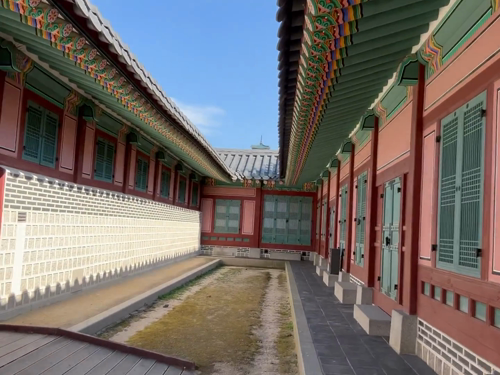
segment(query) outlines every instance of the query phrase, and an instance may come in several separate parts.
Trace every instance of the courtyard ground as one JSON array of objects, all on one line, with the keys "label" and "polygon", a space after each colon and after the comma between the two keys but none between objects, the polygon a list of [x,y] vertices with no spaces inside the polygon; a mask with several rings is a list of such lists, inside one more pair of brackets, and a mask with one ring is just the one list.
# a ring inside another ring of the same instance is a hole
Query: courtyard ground
[{"label": "courtyard ground", "polygon": [[138,295],[169,281],[214,260],[207,257],[195,257],[156,269],[129,276],[107,285],[100,286],[74,294],[71,298],[18,316],[4,323],[12,324],[68,328],[107,310]]}]

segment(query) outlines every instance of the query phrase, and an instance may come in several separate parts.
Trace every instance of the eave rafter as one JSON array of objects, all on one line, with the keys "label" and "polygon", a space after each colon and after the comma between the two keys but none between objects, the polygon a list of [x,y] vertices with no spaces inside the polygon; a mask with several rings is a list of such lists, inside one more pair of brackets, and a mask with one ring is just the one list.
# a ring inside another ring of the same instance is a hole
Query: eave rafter
[{"label": "eave rafter", "polygon": [[19,21],[34,28],[35,35],[48,41],[52,47],[62,52],[64,57],[100,85],[103,90],[113,97],[128,111],[133,114],[143,123],[156,131],[180,149],[211,176],[223,181],[228,181],[228,173],[214,161],[210,154],[172,125],[165,115],[152,106],[148,99],[131,84],[126,77],[120,74],[111,62],[101,56],[100,52],[82,36],[76,30],[71,23],[61,17],[58,10],[52,6],[39,0],[3,0],[0,4],[3,8],[19,14]]},{"label": "eave rafter", "polygon": [[308,0],[305,18],[305,24],[299,63],[295,101],[293,112],[289,154],[286,179],[287,185],[296,183],[307,152],[306,148],[311,145],[308,141],[314,134],[318,116],[317,115],[331,83],[330,78],[336,77],[339,70],[343,65],[342,59],[346,56],[345,47],[353,43],[351,35],[357,32],[357,20],[362,17],[362,3],[370,0]]}]

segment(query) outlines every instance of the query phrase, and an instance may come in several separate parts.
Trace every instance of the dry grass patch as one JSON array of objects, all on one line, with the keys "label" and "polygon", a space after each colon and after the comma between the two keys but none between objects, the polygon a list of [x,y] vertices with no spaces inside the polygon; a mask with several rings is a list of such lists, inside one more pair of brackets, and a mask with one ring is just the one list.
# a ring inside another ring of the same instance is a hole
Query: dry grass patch
[{"label": "dry grass patch", "polygon": [[243,270],[234,268],[225,272],[212,283],[189,297],[165,316],[130,338],[127,343],[135,346],[169,355],[178,356],[194,361],[203,372],[210,372],[214,364],[218,362],[230,363],[235,366],[246,365],[250,363],[259,349],[259,343],[252,331],[254,327],[260,325],[260,315],[261,305],[270,277],[269,272],[255,269]]},{"label": "dry grass patch", "polygon": [[[280,329],[279,334],[276,340],[276,346],[278,354],[279,364],[279,371],[281,375],[293,375],[298,374],[298,368],[296,350],[295,352],[294,328],[291,313],[291,308],[288,299],[280,305]],[[278,279],[280,287],[286,288],[286,274],[284,273],[279,275]]]}]

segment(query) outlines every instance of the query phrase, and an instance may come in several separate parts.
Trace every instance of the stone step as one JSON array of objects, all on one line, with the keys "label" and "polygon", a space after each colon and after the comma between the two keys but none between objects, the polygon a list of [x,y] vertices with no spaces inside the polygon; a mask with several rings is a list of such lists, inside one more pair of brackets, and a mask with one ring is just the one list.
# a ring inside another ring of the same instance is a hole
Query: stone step
[{"label": "stone step", "polygon": [[341,303],[346,304],[356,304],[357,285],[349,282],[335,282],[334,293],[337,298]]},{"label": "stone step", "polygon": [[322,266],[318,266],[320,265],[316,266],[316,271],[317,275],[321,277],[323,276],[323,272],[326,272],[326,265]]},{"label": "stone step", "polygon": [[356,320],[366,332],[366,333],[370,335],[381,336],[389,336],[391,328],[391,317],[381,309],[377,306],[373,305],[354,305],[354,311],[353,315]]},{"label": "stone step", "polygon": [[336,282],[338,281],[338,275],[335,275],[331,274],[327,271],[328,272],[323,272],[323,281],[327,287],[334,287]]}]

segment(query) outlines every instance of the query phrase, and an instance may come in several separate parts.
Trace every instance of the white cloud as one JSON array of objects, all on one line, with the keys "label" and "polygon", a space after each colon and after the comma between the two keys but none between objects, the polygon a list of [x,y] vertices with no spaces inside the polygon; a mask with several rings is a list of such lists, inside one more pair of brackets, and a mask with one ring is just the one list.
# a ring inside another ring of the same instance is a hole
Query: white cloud
[{"label": "white cloud", "polygon": [[173,98],[171,98],[175,103],[188,118],[194,124],[199,128],[202,133],[206,135],[212,133],[215,128],[219,127],[220,123],[220,118],[225,115],[225,111],[221,108],[214,106],[203,106],[191,105],[180,102]]}]

